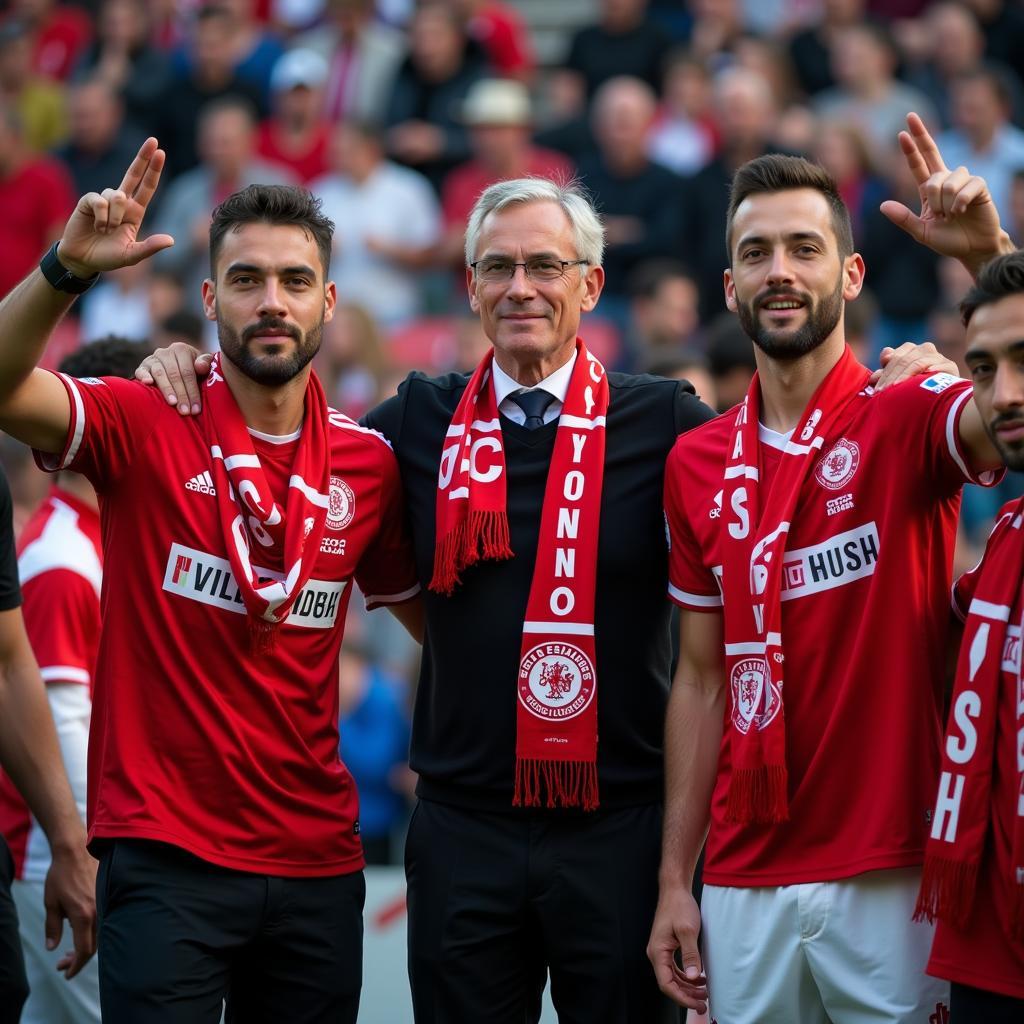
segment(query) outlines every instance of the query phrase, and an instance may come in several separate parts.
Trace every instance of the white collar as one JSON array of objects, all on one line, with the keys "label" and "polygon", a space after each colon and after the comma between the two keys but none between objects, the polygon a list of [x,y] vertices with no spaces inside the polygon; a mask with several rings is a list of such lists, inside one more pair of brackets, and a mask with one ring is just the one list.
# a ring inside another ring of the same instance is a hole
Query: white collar
[{"label": "white collar", "polygon": [[758,428],[759,441],[764,444],[768,445],[779,450],[784,450],[791,439],[793,435],[795,428],[785,433],[779,432],[767,427],[759,421]]},{"label": "white collar", "polygon": [[570,360],[531,388],[526,388],[503,371],[496,361],[492,362],[492,375],[496,404],[499,408],[507,396],[522,390],[543,389],[553,395],[558,402],[564,404],[577,355],[574,350]]}]

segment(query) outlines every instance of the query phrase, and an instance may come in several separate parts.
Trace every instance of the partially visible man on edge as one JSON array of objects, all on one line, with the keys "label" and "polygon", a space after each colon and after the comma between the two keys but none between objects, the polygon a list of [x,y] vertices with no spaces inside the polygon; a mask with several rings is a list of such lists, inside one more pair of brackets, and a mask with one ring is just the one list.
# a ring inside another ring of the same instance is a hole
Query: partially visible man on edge
[{"label": "partially visible man on edge", "polygon": [[[603,289],[603,230],[593,207],[578,188],[529,177],[494,184],[483,193],[469,217],[465,246],[468,298],[493,346],[472,375],[412,376],[366,419],[393,443],[402,475],[428,624],[412,729],[411,765],[419,776],[417,805],[408,836],[409,968],[417,1024],[515,1024],[538,1020],[546,974],[560,1020],[582,1024],[667,1024],[677,1019],[675,1007],[659,992],[643,951],[654,910],[661,830],[662,736],[670,666],[669,605],[664,599],[667,556],[661,504],[665,460],[678,435],[712,416],[685,383],[607,372],[577,336],[581,313],[593,309]],[[172,356],[169,376],[155,356],[145,364],[173,403],[178,371]],[[191,368],[192,356],[179,348],[179,361]]]},{"label": "partially visible man on edge", "polygon": [[[58,474],[48,495],[34,512],[18,538],[18,566],[26,631],[46,689],[64,764],[80,816],[85,819],[87,782],[87,747],[92,705],[92,684],[101,628],[100,601],[102,558],[98,497],[92,485],[82,475],[67,471]],[[30,994],[22,1012],[21,1024],[100,1024],[98,961],[92,960],[67,984],[53,970],[60,953],[45,947],[43,929],[43,884],[53,858],[46,837],[8,777],[0,777],[0,831],[11,850],[15,869],[12,895],[16,904]],[[146,344],[109,336],[78,348],[60,362],[59,371],[74,377],[118,376],[130,380],[138,361],[152,349]]]},{"label": "partially visible man on edge", "polygon": [[[335,304],[335,286],[327,279],[332,227],[307,192],[285,186],[249,186],[216,209],[210,233],[211,278],[202,285],[205,315],[217,323],[221,352],[207,379],[201,415],[185,421],[154,390],[117,378],[76,380],[34,368],[51,329],[98,272],[137,262],[174,243],[166,234],[138,240],[140,223],[159,180],[165,156],[149,138],[116,188],[82,196],[57,245],[0,306],[0,427],[35,447],[42,467],[83,472],[100,494],[105,576],[89,760],[88,805],[90,848],[100,859],[100,999],[106,1024],[217,1024],[225,996],[229,1021],[355,1022],[361,981],[363,877],[354,786],[337,753],[337,661],[351,578],[357,578],[371,606],[408,601],[418,590],[403,529],[397,467],[387,442],[330,409],[310,363]],[[418,602],[396,612],[417,632]]]},{"label": "partially visible man on edge", "polygon": [[[706,967],[711,1014],[724,1023],[926,1021],[948,1003],[948,986],[923,974],[933,929],[912,920],[938,763],[946,608],[960,489],[964,481],[991,482],[999,461],[965,381],[940,372],[879,390],[845,344],[842,309],[860,293],[865,265],[853,248],[849,216],[827,172],[796,157],[766,156],[742,166],[734,178],[727,229],[726,299],[755,343],[758,372],[738,409],[680,439],[666,469],[666,510],[671,540],[669,593],[680,607],[681,658],[669,704],[666,739],[667,801],[660,902],[648,949],[662,988],[684,1006],[704,1008],[702,967]],[[983,182],[962,168],[949,172],[919,118],[911,114],[900,144],[920,186],[921,216],[890,200],[882,210],[921,242],[963,261],[974,274],[988,258],[1011,247]],[[707,835],[701,909],[689,894],[693,867]],[[702,924],[703,964],[696,944]]]},{"label": "partially visible man on edge", "polygon": [[[960,578],[953,591],[953,608],[965,625],[924,867],[918,913],[938,918],[928,972],[951,981],[951,1017],[953,1022],[983,1021],[987,1024],[1018,1024],[1024,1017],[1024,699],[1020,640],[1024,622],[1024,501],[1022,497],[1004,506],[978,566]],[[974,400],[987,431],[1007,468],[1024,471],[1024,252],[1018,251],[987,263],[960,307],[967,334],[966,362],[974,384]]]},{"label": "partially visible man on edge", "polygon": [[[95,867],[86,850],[84,831],[61,760],[61,752],[40,674],[27,637],[22,617],[12,521],[12,503],[6,477],[0,472],[0,768],[8,773],[41,825],[54,853],[44,886],[46,947],[55,951],[61,939],[63,918],[68,917],[74,937],[74,953],[62,956],[57,965],[70,980],[86,965],[96,949]],[[0,1024],[18,1024],[28,990],[17,915],[10,891],[14,863],[4,839],[0,835]]]}]

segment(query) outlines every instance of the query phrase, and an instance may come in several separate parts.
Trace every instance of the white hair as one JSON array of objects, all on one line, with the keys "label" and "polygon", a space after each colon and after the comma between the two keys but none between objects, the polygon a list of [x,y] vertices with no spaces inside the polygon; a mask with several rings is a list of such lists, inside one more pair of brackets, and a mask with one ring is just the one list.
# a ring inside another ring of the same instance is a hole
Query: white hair
[{"label": "white hair", "polygon": [[487,216],[513,205],[537,202],[553,202],[562,208],[572,225],[577,256],[591,266],[601,266],[604,248],[604,228],[593,205],[580,184],[575,180],[560,184],[541,177],[527,177],[498,182],[488,187],[479,197],[470,214],[465,234],[465,256],[467,267],[474,261],[483,223]]}]

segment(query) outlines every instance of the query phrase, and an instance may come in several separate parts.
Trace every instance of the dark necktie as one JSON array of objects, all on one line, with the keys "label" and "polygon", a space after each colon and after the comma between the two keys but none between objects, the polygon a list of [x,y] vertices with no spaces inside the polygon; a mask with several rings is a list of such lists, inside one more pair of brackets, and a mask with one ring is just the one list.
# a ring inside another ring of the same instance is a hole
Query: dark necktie
[{"label": "dark necktie", "polygon": [[529,431],[544,426],[543,413],[554,400],[554,396],[545,390],[541,389],[519,391],[507,397],[525,413],[525,426]]}]

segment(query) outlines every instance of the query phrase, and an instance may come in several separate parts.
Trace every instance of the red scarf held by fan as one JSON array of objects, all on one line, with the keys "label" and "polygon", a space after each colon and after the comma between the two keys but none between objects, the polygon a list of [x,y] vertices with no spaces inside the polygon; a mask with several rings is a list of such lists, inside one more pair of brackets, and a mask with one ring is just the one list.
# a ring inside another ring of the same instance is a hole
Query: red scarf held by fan
[{"label": "red scarf held by fan", "polygon": [[[219,355],[213,360],[207,381],[201,429],[210,448],[218,510],[231,568],[245,606],[254,651],[267,651],[273,647],[279,626],[286,620],[295,599],[308,580],[320,548],[329,501],[328,409],[323,389],[315,373],[310,374],[306,389],[301,433],[291,471],[284,510],[275,503],[240,410],[221,372]],[[284,572],[268,579],[268,573],[257,574],[252,564],[282,564]]]},{"label": "red scarf held by fan", "polygon": [[788,819],[788,805],[783,684],[784,660],[781,615],[782,566],[791,523],[803,482],[816,464],[825,442],[832,440],[850,401],[864,388],[869,376],[848,347],[812,397],[783,453],[767,494],[761,489],[758,429],[760,414],[760,376],[755,373],[746,397],[737,413],[725,469],[723,496],[723,580],[726,669],[730,687],[730,737],[732,768],[726,816],[733,823],[776,822]]},{"label": "red scarf held by fan", "polygon": [[[604,367],[577,338],[577,356],[559,421],[545,490],[536,558],[523,629],[518,688],[514,806],[541,806],[543,790],[547,807],[579,806],[588,811],[598,807],[596,668],[594,625],[597,552],[609,390]],[[512,558],[506,504],[506,470],[502,434],[492,381],[493,350],[485,356],[468,383],[448,429],[439,470],[434,574],[429,588],[450,597],[466,568],[480,561]]]},{"label": "red scarf held by fan", "polygon": [[[991,783],[995,758],[1010,757],[1017,766],[1016,743],[998,751],[996,740],[1001,687],[1015,684],[1018,696],[1024,692],[1020,677],[1007,684],[1002,665],[1009,617],[1024,584],[1024,498],[998,523],[988,543],[984,564],[968,611],[958,661],[952,708],[943,750],[943,760],[931,835],[927,842],[921,886],[914,919],[939,917],[955,927],[964,927],[971,908],[991,816]],[[1005,880],[1010,898],[1010,932],[1015,941],[1024,941],[1024,777],[1020,777],[1012,811],[1012,860],[1010,877]],[[969,718],[977,735],[974,743],[955,726],[958,710]],[[1024,705],[1017,699],[1017,728],[1024,727]]]}]

